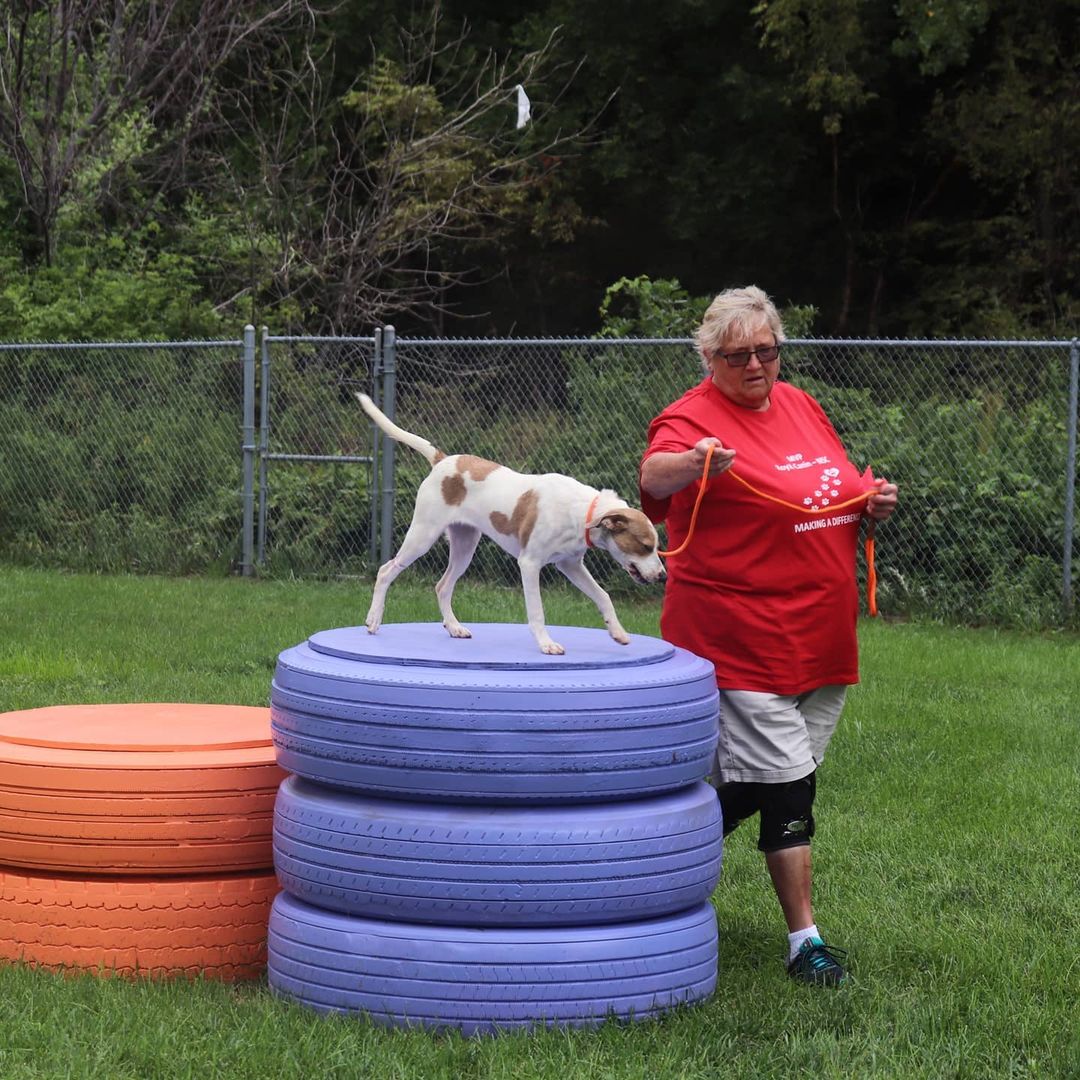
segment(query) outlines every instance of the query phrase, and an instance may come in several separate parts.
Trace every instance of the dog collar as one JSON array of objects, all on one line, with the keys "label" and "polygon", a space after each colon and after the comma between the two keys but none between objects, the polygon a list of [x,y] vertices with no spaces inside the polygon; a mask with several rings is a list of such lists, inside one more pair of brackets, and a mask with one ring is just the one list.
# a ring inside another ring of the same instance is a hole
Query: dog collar
[{"label": "dog collar", "polygon": [[585,540],[587,548],[594,547],[589,534],[593,513],[596,507],[599,496],[599,492],[593,498],[590,504],[586,515],[585,528]]}]

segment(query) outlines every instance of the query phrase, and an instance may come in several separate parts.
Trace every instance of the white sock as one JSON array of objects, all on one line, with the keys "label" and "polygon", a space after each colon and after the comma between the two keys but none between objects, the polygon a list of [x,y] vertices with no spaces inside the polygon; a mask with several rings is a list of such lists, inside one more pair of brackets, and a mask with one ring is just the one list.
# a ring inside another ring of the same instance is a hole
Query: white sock
[{"label": "white sock", "polygon": [[820,937],[816,924],[812,924],[811,926],[792,932],[788,934],[789,944],[789,961],[794,959],[802,945],[806,940],[812,937]]}]

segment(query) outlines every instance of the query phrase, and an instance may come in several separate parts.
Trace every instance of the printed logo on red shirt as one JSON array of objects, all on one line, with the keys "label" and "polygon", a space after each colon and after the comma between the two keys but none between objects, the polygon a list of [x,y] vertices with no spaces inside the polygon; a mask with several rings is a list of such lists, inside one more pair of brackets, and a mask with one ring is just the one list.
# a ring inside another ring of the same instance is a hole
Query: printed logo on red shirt
[{"label": "printed logo on red shirt", "polygon": [[808,483],[809,493],[802,498],[802,505],[813,511],[825,510],[840,494],[840,489],[843,482],[839,468],[830,465],[830,458],[825,454],[806,459],[802,453],[787,455],[784,462],[774,464],[775,469],[782,472],[788,472],[796,470],[812,469],[816,466],[822,467],[815,480]]}]

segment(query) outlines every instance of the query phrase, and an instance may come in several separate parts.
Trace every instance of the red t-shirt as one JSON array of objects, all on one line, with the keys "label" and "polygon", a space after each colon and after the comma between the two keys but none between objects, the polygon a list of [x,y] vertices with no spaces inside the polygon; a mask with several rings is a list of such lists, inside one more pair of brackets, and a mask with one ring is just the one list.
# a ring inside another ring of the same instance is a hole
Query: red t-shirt
[{"label": "red t-shirt", "polygon": [[[667,558],[668,576],[661,617],[662,637],[715,663],[719,687],[795,695],[829,684],[858,682],[856,623],[858,599],[854,567],[862,504],[830,512],[806,514],[774,503],[747,489],[729,474],[711,479],[699,511],[694,535],[685,553]],[[734,404],[707,378],[652,420],[644,460],[656,452],[683,452],[710,435],[737,451],[732,469],[761,492],[808,508],[843,503],[871,487],[869,474],[859,475],[822,408],[807,393],[779,380],[772,387],[769,410],[757,411]],[[641,493],[643,509],[655,523],[666,519],[669,547],[676,550],[685,539],[700,480],[661,501]]]}]

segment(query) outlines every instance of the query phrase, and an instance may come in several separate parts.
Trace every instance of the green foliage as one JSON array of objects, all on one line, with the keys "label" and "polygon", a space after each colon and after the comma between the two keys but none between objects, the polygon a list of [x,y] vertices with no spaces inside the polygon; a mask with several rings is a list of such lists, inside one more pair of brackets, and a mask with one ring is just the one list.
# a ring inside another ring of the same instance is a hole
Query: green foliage
[{"label": "green foliage", "polygon": [[[1019,626],[1060,625],[1065,439],[1061,388],[1048,377],[1025,385],[993,381],[971,349],[957,358],[905,353],[893,384],[881,380],[882,350],[845,346],[844,378],[827,368],[821,347],[790,345],[783,375],[819,399],[856,463],[901,483],[901,510],[879,531],[879,594],[883,612]],[[44,566],[172,572],[223,571],[236,565],[240,540],[239,363],[235,352],[197,363],[179,349],[95,352],[92,364],[78,350],[25,349],[0,352],[0,557]],[[405,355],[397,413],[411,430],[447,439],[444,451],[477,453],[526,472],[569,471],[635,502],[638,465],[651,417],[702,377],[699,359],[691,345],[599,340],[556,348],[524,365],[511,347],[470,370],[469,380],[454,383]],[[268,462],[267,573],[276,576],[371,573],[372,509],[380,494],[371,462],[345,463]],[[370,384],[368,347],[313,342],[275,350],[271,392],[271,452],[366,457],[372,450],[371,430],[352,394]],[[398,446],[394,532],[399,541],[409,523],[413,494],[429,470],[420,456]],[[471,575],[514,585],[517,568],[494,544],[482,544]],[[592,559],[592,569],[621,597],[635,588],[610,560]],[[682,311],[686,295],[670,282],[653,294],[639,281],[635,290],[669,299]],[[427,561],[433,567],[444,558],[441,547]]]},{"label": "green foliage", "polygon": [[97,244],[59,247],[51,265],[26,266],[16,255],[0,255],[0,341],[147,341],[180,340],[221,336],[224,321],[205,298],[200,280],[202,268],[197,258],[139,245],[148,238],[102,237]]},{"label": "green foliage", "polygon": [[707,298],[692,299],[678,281],[671,279],[651,279],[644,274],[631,279],[622,277],[607,289],[600,307],[602,325],[598,337],[631,337],[654,338],[691,336],[699,323],[709,302]]},{"label": "green foliage", "polygon": [[791,69],[795,93],[812,112],[822,114],[823,133],[831,136],[839,134],[845,114],[855,112],[876,98],[878,94],[870,88],[872,65],[875,61],[867,5],[857,0],[767,0],[751,9],[760,22],[763,44],[773,48]]},{"label": "green foliage", "polygon": [[1075,4],[988,3],[984,1],[836,3],[832,0],[770,0],[755,7],[763,43],[785,66],[788,97],[823,117],[829,152],[819,162],[832,178],[816,195],[833,220],[831,246],[845,266],[838,290],[844,300],[832,332],[847,334],[855,310],[865,311],[867,331],[875,337],[887,324],[910,336],[1029,336],[1037,327],[1055,336],[1071,336],[1080,317],[1075,302],[1078,273],[1076,215],[1070,211],[1070,192],[1077,187],[1077,115],[1080,81],[1074,60],[1080,31]]},{"label": "green foliage", "polygon": [[814,323],[818,315],[818,310],[813,304],[800,304],[790,303],[779,308],[782,323],[788,339],[808,337],[812,331]]},{"label": "green foliage", "polygon": [[238,357],[234,349],[218,362],[200,357],[196,362],[180,350],[157,350],[134,357],[122,351],[97,354],[92,365],[77,350],[59,352],[30,349],[0,353],[0,382],[6,389],[0,408],[0,557],[17,562],[78,569],[181,573],[229,570],[239,553],[240,479]]},{"label": "green foliage", "polygon": [[293,464],[272,469],[267,506],[269,540],[265,572],[272,575],[318,576],[357,573],[368,567],[369,520],[366,511],[374,495],[369,484],[370,472],[356,465],[337,465]]},{"label": "green foliage", "polygon": [[[675,0],[658,8],[571,2],[415,5],[367,0],[328,12],[317,24],[281,24],[264,52],[238,53],[197,83],[198,108],[153,66],[125,84],[123,76],[148,8],[129,5],[117,20],[99,3],[65,47],[55,7],[19,10],[0,60],[9,64],[8,136],[0,160],[0,265],[7,291],[0,336],[70,337],[70,324],[100,326],[104,338],[148,337],[149,312],[158,309],[179,334],[211,333],[215,315],[287,329],[366,331],[384,319],[427,332],[446,313],[471,316],[480,333],[592,333],[601,301],[610,326],[638,324],[645,333],[679,334],[695,298],[747,280],[818,309],[818,329],[831,335],[1071,337],[1080,325],[1080,217],[1073,211],[1080,156],[1077,2],[866,0]],[[557,26],[551,61],[525,78],[536,106],[531,127],[513,135],[509,85],[473,107],[522,58],[545,48]],[[665,315],[659,282],[686,286]],[[652,298],[631,295],[645,274],[654,282]],[[589,132],[571,148],[558,143],[570,131]],[[574,78],[555,88],[560,65]]]},{"label": "green foliage", "polygon": [[478,107],[479,123],[454,113],[440,99],[436,86],[410,80],[400,63],[386,57],[376,57],[359,88],[343,95],[342,102],[347,118],[357,115],[364,160],[353,163],[386,183],[394,210],[380,221],[380,242],[387,257],[402,244],[413,244],[434,216],[444,218],[440,228],[450,233],[473,234],[479,215],[493,215],[488,224],[492,234],[497,231],[496,214],[509,214],[521,202],[522,194],[513,186],[493,182],[497,169],[513,170],[509,159],[500,160],[493,137],[496,127]]},{"label": "green foliage", "polygon": [[918,57],[921,72],[928,75],[938,75],[948,68],[966,64],[976,40],[984,30],[989,19],[990,7],[988,0],[948,0],[944,3],[924,0],[901,0],[896,7],[902,29],[893,47],[897,55],[914,55]]},{"label": "green foliage", "polygon": [[1061,549],[1063,530],[1065,428],[1059,405],[1043,398],[1009,409],[1000,398],[985,396],[949,401],[936,396],[920,400],[914,396],[887,404],[870,390],[839,388],[811,377],[794,375],[790,380],[810,392],[830,415],[854,462],[901,484],[901,509],[880,531],[878,583],[881,610],[928,615],[971,623],[986,622],[1027,627],[1054,625],[1061,620]]},{"label": "green foliage", "polygon": [[[354,574],[370,566],[370,507],[377,496],[370,462],[272,461],[266,463],[267,499],[264,507],[266,573],[276,576]],[[269,452],[317,456],[345,456],[363,458],[371,453],[369,424],[353,394],[358,390],[370,390],[370,344],[330,342],[275,346],[268,390],[270,407]]]},{"label": "green foliage", "polygon": [[[711,301],[712,296],[692,297],[676,279],[653,279],[646,275],[640,275],[632,279],[623,277],[607,288],[600,308],[601,328],[596,336],[600,338],[628,337],[645,339],[666,338],[692,338]],[[779,309],[787,337],[806,337],[809,333],[818,310],[812,304],[790,304]]]},{"label": "green foliage", "polygon": [[927,294],[935,287],[951,293],[950,300],[990,314],[985,336],[998,332],[993,324],[1008,319],[1026,335],[1040,324],[1057,337],[1074,336],[1080,323],[1076,284],[1080,277],[1080,225],[1070,206],[1078,184],[1077,165],[1080,155],[1080,77],[1075,60],[1080,34],[1076,3],[994,6],[981,36],[982,61],[958,73],[950,92],[937,94],[927,120],[928,136],[966,169],[976,187],[963,231],[957,221],[940,221],[923,236],[918,252],[921,257],[927,241],[938,244],[948,261],[932,259]]},{"label": "green foliage", "polygon": [[580,475],[589,477],[594,486],[613,488],[630,501],[637,501],[636,491],[626,489],[636,479],[649,421],[663,404],[673,400],[702,378],[700,359],[691,346],[612,346],[602,351],[571,350],[568,354],[567,398],[574,420],[552,442],[551,452],[556,460],[572,461]]},{"label": "green foliage", "polygon": [[409,84],[404,81],[401,65],[389,57],[376,57],[362,88],[349,91],[341,99],[346,109],[358,111],[364,123],[394,130],[412,130],[421,135],[428,135],[436,129],[445,116],[445,111],[438,98],[435,88],[427,84]]},{"label": "green foliage", "polygon": [[[201,296],[216,298],[214,312],[220,322],[232,330],[247,323],[255,326],[268,325],[280,333],[302,325],[310,313],[294,295],[283,295],[274,287],[275,273],[280,266],[282,236],[264,192],[250,191],[242,195],[220,193],[213,200],[196,191],[190,193],[171,216],[167,237],[158,242],[187,263],[199,269],[196,276]],[[311,273],[301,265],[290,268],[294,282],[308,281]],[[289,237],[286,231],[286,242],[297,242],[298,237]]]}]

